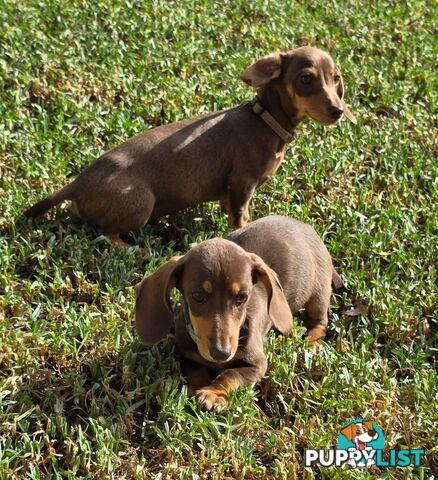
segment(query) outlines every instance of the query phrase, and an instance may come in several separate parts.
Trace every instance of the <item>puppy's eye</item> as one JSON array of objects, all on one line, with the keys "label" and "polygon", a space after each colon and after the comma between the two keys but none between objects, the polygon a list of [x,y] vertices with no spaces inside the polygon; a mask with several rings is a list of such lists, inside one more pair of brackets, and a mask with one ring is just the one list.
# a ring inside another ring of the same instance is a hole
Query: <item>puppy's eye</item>
[{"label": "puppy's eye", "polygon": [[193,292],[192,295],[193,300],[194,300],[199,303],[204,303],[206,302],[206,298],[205,295],[200,292]]},{"label": "puppy's eye", "polygon": [[313,77],[310,73],[306,73],[306,74],[301,75],[300,79],[303,84],[307,84],[306,85],[311,83],[313,79]]},{"label": "puppy's eye", "polygon": [[339,74],[336,74],[334,78],[335,82],[338,83],[339,83],[339,82],[341,78]]},{"label": "puppy's eye", "polygon": [[248,295],[245,293],[241,292],[236,295],[234,300],[236,305],[241,305],[245,303],[248,299]]}]

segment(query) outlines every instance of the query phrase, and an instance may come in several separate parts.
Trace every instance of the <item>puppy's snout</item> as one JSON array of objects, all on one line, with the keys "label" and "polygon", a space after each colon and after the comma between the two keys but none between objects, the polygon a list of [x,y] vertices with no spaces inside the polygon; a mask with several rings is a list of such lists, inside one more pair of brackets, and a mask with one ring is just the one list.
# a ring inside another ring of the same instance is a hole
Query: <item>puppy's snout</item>
[{"label": "puppy's snout", "polygon": [[374,430],[368,430],[368,433],[370,437],[375,437],[377,436],[377,432]]},{"label": "puppy's snout", "polygon": [[216,361],[221,362],[226,361],[230,357],[232,352],[231,345],[225,345],[223,346],[212,346],[210,349],[210,354],[212,358]]},{"label": "puppy's snout", "polygon": [[341,117],[344,112],[343,108],[342,108],[334,106],[330,108],[330,113],[331,117],[335,120],[337,120]]}]

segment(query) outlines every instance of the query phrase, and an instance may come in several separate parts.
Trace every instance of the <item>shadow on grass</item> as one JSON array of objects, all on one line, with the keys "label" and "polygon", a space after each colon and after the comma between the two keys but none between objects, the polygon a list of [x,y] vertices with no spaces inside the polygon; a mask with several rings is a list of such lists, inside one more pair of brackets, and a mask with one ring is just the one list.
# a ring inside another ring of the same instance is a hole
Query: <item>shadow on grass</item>
[{"label": "shadow on grass", "polygon": [[[6,392],[3,416],[11,420],[1,427],[11,443],[17,446],[23,442],[33,443],[40,452],[41,461],[49,472],[52,464],[58,470],[72,470],[85,475],[90,472],[90,462],[96,461],[101,451],[101,456],[117,459],[127,448],[136,455],[142,456],[149,469],[154,470],[157,460],[166,455],[166,449],[158,433],[169,419],[169,411],[165,404],[175,402],[175,397],[185,398],[182,387],[183,383],[172,341],[167,341],[156,347],[147,348],[136,342],[125,345],[118,353],[90,351],[80,359],[66,358],[62,352],[46,354],[40,365],[27,367],[26,372]],[[17,372],[11,370],[8,377],[13,379]],[[2,365],[3,374],[8,375],[7,369]],[[17,465],[23,465],[20,458],[16,458]]]},{"label": "shadow on grass", "polygon": [[[122,240],[129,246],[138,246],[142,248],[150,247],[151,242],[162,248],[166,247],[181,251],[187,250],[194,239],[199,238],[224,235],[223,228],[226,223],[226,215],[220,215],[218,204],[202,204],[194,208],[185,210],[176,214],[168,215],[158,218],[153,218],[141,229],[121,235]],[[31,219],[22,215],[3,225],[0,232],[4,236],[11,239],[15,236],[20,235],[30,236],[34,230],[42,230],[48,234],[56,235],[58,240],[62,241],[67,235],[80,235],[86,237],[91,242],[102,235],[96,228],[83,222],[68,211],[68,208],[58,209],[35,219]]]}]

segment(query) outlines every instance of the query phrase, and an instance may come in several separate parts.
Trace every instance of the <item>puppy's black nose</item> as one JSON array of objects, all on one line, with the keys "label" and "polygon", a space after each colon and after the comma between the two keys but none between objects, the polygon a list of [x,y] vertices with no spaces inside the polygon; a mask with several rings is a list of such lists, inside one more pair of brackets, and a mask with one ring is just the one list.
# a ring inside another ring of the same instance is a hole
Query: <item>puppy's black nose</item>
[{"label": "puppy's black nose", "polygon": [[377,432],[375,430],[371,429],[372,430],[368,430],[368,434],[372,437],[376,436],[377,434]]},{"label": "puppy's black nose", "polygon": [[226,346],[218,348],[219,347],[214,346],[210,348],[210,354],[212,358],[216,361],[221,362],[226,360],[230,357],[231,353],[231,346]]},{"label": "puppy's black nose", "polygon": [[337,120],[338,119],[341,117],[344,111],[343,108],[335,107],[331,107],[330,112],[331,115],[333,119]]}]

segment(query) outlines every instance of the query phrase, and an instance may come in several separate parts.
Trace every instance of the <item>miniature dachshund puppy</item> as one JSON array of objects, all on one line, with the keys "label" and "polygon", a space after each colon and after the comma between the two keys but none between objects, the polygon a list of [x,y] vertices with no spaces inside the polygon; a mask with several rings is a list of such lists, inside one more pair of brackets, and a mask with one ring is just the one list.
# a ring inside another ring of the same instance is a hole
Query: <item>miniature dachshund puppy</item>
[{"label": "miniature dachshund puppy", "polygon": [[171,329],[174,319],[170,301],[172,288],[177,288],[183,295],[183,310],[176,318],[175,331],[177,345],[183,359],[182,366],[187,379],[189,393],[195,395],[205,408],[220,410],[226,407],[230,390],[260,381],[267,369],[267,361],[264,351],[265,338],[272,327],[285,334],[292,326],[292,314],[304,308],[309,343],[315,348],[325,336],[328,320],[327,314],[330,300],[332,281],[339,284],[340,278],[333,267],[331,258],[322,241],[310,226],[287,217],[271,216],[260,219],[233,233],[226,239],[210,239],[194,247],[182,257],[174,257],[136,286],[135,320],[138,333],[144,343],[153,344],[161,340]]},{"label": "miniature dachshund puppy", "polygon": [[285,53],[275,53],[258,60],[243,72],[242,79],[257,91],[255,99],[234,108],[158,127],[130,139],[106,153],[89,166],[72,182],[49,197],[39,202],[25,212],[27,217],[37,217],[64,200],[70,200],[72,212],[83,220],[97,227],[101,232],[120,243],[119,235],[144,226],[151,217],[159,217],[205,202],[219,200],[223,209],[228,213],[229,226],[233,229],[243,227],[249,219],[249,203],[255,189],[275,173],[283,159],[286,146],[298,124],[307,116],[327,126],[336,123],[343,115],[355,124],[355,119],[344,101],[344,87],[340,71],[328,54],[314,47],[301,47]]}]

